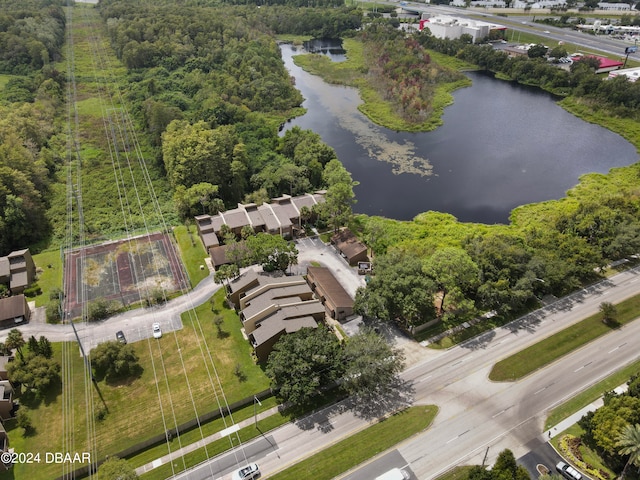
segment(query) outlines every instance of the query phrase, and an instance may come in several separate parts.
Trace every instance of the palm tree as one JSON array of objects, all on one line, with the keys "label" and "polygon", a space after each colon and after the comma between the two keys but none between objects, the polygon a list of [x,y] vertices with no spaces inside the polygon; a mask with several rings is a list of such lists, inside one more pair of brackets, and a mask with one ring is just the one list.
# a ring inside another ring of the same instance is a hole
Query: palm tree
[{"label": "palm tree", "polygon": [[619,455],[629,455],[629,458],[623,470],[620,478],[624,479],[627,469],[630,464],[633,464],[640,467],[640,424],[630,425],[632,424],[627,424],[618,437],[616,445],[622,447],[619,451]]}]

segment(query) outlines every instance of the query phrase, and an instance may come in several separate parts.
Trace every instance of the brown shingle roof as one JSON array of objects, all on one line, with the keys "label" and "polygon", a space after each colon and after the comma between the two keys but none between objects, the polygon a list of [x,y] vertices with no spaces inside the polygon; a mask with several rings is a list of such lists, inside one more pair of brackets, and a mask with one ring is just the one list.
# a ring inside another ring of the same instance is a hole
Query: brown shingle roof
[{"label": "brown shingle roof", "polygon": [[352,308],[354,301],[344,288],[334,276],[328,268],[309,266],[307,269],[308,274],[311,274],[315,280],[315,283],[321,287],[327,298],[327,301],[331,303],[336,309],[341,308]]},{"label": "brown shingle roof", "polygon": [[367,249],[366,245],[359,241],[351,231],[346,229],[332,236],[331,241],[347,258],[349,260],[363,253],[366,253]]},{"label": "brown shingle roof", "polygon": [[17,295],[6,298],[0,299],[0,321],[14,318],[22,316],[26,314],[27,306],[25,296],[21,294],[22,295]]}]

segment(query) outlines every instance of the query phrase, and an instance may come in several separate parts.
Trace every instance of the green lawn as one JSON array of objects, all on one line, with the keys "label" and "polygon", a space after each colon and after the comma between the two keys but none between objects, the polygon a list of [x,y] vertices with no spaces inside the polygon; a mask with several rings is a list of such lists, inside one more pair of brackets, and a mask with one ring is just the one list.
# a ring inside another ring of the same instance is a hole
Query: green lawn
[{"label": "green lawn", "polygon": [[40,253],[33,256],[37,271],[37,282],[43,292],[35,297],[36,307],[46,306],[49,302],[49,296],[53,289],[62,289],[62,284],[63,266],[61,256],[61,252],[58,248]]},{"label": "green lawn", "polygon": [[288,468],[270,477],[274,480],[297,480],[302,479],[329,480],[390,448],[415,434],[420,433],[430,426],[438,411],[437,406],[428,406],[412,407],[397,413],[379,422]]},{"label": "green lawn", "polygon": [[[545,366],[587,343],[609,332],[612,328],[602,323],[602,314],[598,312],[590,317],[577,323],[495,364],[489,376],[492,381],[514,381]],[[619,324],[626,324],[636,319],[640,310],[640,296],[635,296],[617,305],[618,319]]]},{"label": "green lawn", "polygon": [[438,480],[467,480],[472,466],[458,466],[441,476],[436,479]]},{"label": "green lawn", "polygon": [[[192,419],[196,413],[201,414],[217,409],[220,389],[219,384],[223,386],[226,400],[230,403],[268,388],[269,383],[261,369],[251,360],[249,343],[243,339],[237,314],[223,305],[223,292],[219,291],[214,297],[214,304],[207,303],[183,315],[184,329],[173,334],[167,331],[161,340],[151,339],[133,343],[143,369],[141,377],[114,384],[99,381],[97,385],[99,392],[89,383],[87,390],[92,392],[90,409],[85,408],[86,394],[82,360],[76,343],[54,344],[56,359],[61,360],[63,346],[69,351],[64,369],[66,384],[72,386],[75,451],[86,451],[88,417],[95,421],[95,442],[99,459],[136,444],[140,441],[165,431],[159,398],[168,428]],[[63,401],[59,390],[43,401],[22,403],[32,409],[31,415],[36,431],[34,435],[24,438],[20,429],[7,423],[12,446],[19,452],[63,451]],[[35,480],[55,478],[61,467],[54,465],[15,465],[14,477]],[[213,319],[212,307],[223,318],[222,335],[218,335]],[[97,420],[95,415],[106,407],[109,411],[103,420]],[[243,380],[234,375],[237,366],[244,375]]]},{"label": "green lawn", "polygon": [[187,230],[187,226],[179,226],[174,228],[173,232],[179,247],[180,253],[183,263],[186,267],[190,282],[192,288],[209,275],[209,271],[204,261],[207,255],[201,240],[197,232],[197,226],[191,225]]}]

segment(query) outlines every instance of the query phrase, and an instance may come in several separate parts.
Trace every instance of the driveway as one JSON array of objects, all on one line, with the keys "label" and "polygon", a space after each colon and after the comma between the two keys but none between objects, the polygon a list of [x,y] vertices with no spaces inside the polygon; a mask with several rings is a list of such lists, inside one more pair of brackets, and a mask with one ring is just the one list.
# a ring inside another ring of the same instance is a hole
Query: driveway
[{"label": "driveway", "polygon": [[[297,239],[296,245],[299,252],[297,265],[291,269],[294,274],[302,275],[306,274],[307,266],[314,264],[326,267],[330,270],[351,297],[355,298],[357,288],[366,286],[364,276],[358,274],[356,267],[351,267],[343,257],[333,247],[322,242],[319,237]],[[422,359],[436,353],[432,350],[423,348],[408,335],[391,323],[372,319],[363,320],[361,316],[354,315],[345,322],[341,323],[342,329],[350,336],[358,333],[360,325],[364,323],[373,327],[391,343],[404,352],[407,365],[411,365]]]}]

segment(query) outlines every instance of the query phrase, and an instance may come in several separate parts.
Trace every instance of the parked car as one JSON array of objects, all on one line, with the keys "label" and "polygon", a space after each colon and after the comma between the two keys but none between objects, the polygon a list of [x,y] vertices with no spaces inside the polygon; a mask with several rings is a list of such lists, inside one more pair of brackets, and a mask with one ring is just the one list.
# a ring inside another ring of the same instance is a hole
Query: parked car
[{"label": "parked car", "polygon": [[123,344],[127,344],[127,341],[123,332],[124,331],[119,331],[117,332],[116,333],[116,337],[117,341]]},{"label": "parked car", "polygon": [[260,472],[259,468],[257,464],[253,463],[239,469],[234,472],[232,476],[232,480],[247,480],[251,479],[252,480],[257,478],[260,476]]},{"label": "parked car", "polygon": [[157,339],[161,338],[162,337],[162,333],[161,329],[160,324],[156,322],[157,323],[153,323],[152,327],[153,337]]},{"label": "parked car", "polygon": [[564,462],[559,462],[556,466],[556,470],[564,477],[568,480],[582,480],[582,476],[576,469]]}]

